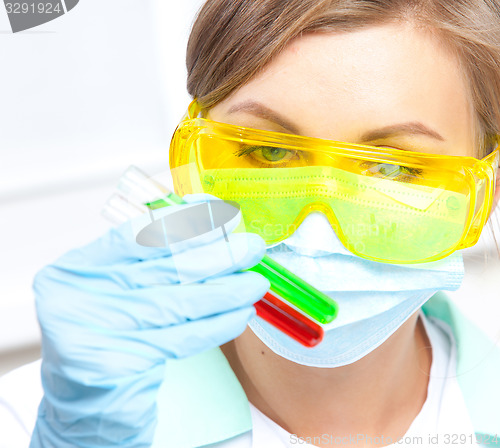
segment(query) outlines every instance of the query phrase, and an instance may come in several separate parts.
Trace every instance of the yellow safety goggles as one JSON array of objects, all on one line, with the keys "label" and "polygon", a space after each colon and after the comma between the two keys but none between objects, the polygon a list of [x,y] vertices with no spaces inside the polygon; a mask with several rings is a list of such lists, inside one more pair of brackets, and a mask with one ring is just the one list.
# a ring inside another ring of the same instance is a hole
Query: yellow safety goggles
[{"label": "yellow safety goggles", "polygon": [[178,195],[203,192],[238,203],[241,208],[246,231],[257,233],[271,246],[291,235],[310,212],[317,211],[325,214],[341,242],[351,252],[361,257],[381,262],[398,263],[420,263],[441,259],[455,251],[475,244],[491,211],[499,153],[499,147],[482,160],[461,156],[446,156],[332,141],[234,126],[199,117],[200,108],[195,100],[174,133],[170,149],[170,166]]}]

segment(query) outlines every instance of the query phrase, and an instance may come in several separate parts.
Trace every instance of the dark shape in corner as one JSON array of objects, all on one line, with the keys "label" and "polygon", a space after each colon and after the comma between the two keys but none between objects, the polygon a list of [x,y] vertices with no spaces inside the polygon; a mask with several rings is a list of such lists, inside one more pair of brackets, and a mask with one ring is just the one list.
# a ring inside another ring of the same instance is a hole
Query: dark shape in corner
[{"label": "dark shape in corner", "polygon": [[4,2],[13,33],[26,30],[46,23],[64,15],[65,11],[64,6],[66,6],[66,12],[72,9],[78,4],[79,0],[25,0],[22,2],[12,2],[12,0],[4,0]]},{"label": "dark shape in corner", "polygon": [[78,4],[79,0],[65,0],[66,8],[67,12],[68,12],[72,9]]}]

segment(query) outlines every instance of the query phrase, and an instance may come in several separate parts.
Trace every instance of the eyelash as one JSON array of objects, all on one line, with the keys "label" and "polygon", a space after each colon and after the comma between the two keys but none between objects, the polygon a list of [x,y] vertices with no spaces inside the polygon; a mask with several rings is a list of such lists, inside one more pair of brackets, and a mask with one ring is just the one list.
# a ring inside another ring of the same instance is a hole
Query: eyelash
[{"label": "eyelash", "polygon": [[249,154],[262,147],[254,146],[246,146],[234,152],[234,155],[238,157],[240,157]]}]

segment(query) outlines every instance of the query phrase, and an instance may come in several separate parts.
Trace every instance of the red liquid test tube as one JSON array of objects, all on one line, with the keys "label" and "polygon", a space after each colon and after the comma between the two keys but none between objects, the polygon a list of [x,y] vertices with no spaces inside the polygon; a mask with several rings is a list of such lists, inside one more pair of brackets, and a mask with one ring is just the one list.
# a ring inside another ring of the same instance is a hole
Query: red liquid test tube
[{"label": "red liquid test tube", "polygon": [[305,346],[310,348],[315,346],[320,343],[323,338],[324,332],[322,327],[279,299],[268,291],[263,298],[254,304],[258,316],[265,320],[295,340]]}]

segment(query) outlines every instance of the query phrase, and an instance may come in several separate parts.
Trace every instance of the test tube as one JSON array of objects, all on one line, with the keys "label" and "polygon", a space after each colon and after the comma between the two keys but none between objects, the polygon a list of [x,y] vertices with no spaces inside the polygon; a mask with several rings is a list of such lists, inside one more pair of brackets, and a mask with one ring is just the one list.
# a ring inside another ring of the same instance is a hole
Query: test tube
[{"label": "test tube", "polygon": [[306,347],[314,347],[322,341],[324,334],[323,328],[288,305],[269,292],[267,292],[262,299],[255,303],[257,315]]},{"label": "test tube", "polygon": [[[323,323],[331,322],[336,316],[337,307],[335,302],[268,257],[264,257],[263,261],[251,269],[267,277],[271,283],[271,291],[280,294],[297,307]],[[115,209],[120,212],[119,217],[129,212],[128,219],[138,215],[129,207],[134,205],[138,208],[146,206],[151,209],[162,208],[166,206],[186,203],[183,199],[162,185],[148,177],[135,167],[130,167],[121,178],[117,188],[122,193],[135,198],[130,201],[122,195],[114,195],[106,204],[103,210],[103,214],[108,217],[116,218]],[[260,301],[256,302],[255,307],[258,315],[303,345],[309,347],[315,346],[322,340],[324,332],[320,326],[269,292]],[[161,197],[150,202],[151,197]]]}]

